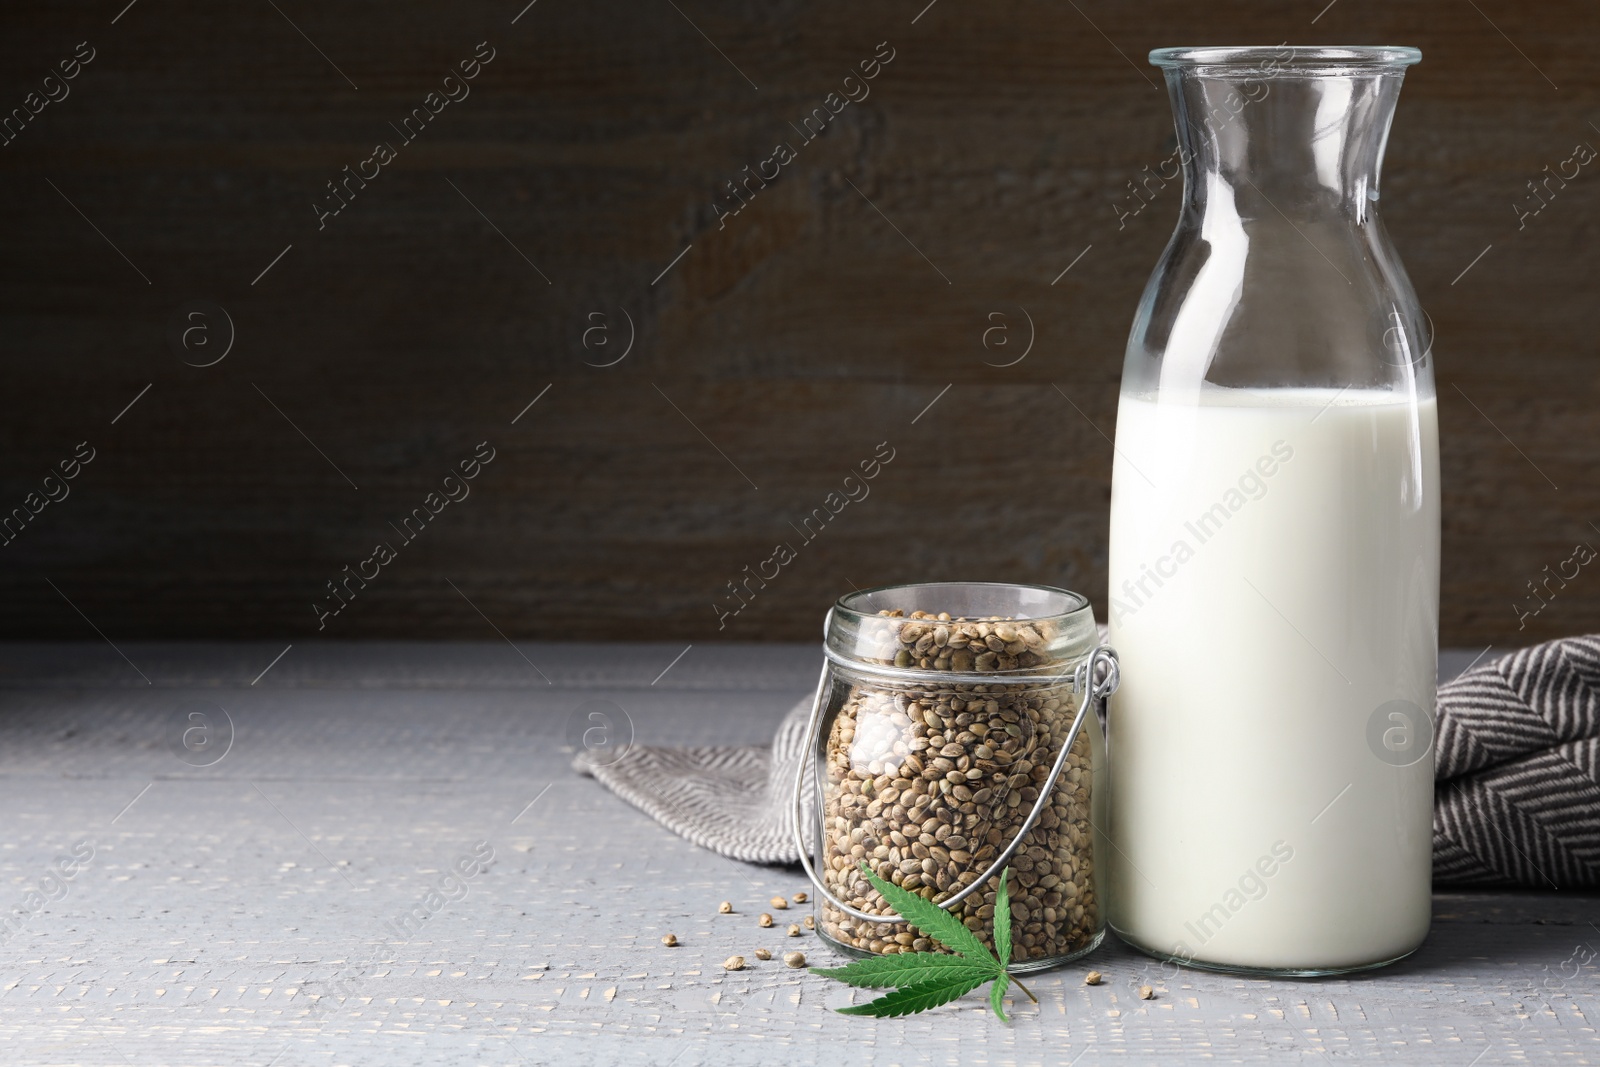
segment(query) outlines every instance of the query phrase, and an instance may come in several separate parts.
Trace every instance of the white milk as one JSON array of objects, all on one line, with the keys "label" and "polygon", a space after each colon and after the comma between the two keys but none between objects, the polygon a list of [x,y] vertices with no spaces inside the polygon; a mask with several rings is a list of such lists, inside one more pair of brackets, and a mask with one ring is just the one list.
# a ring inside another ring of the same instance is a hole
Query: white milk
[{"label": "white milk", "polygon": [[1425,724],[1415,737],[1390,702],[1405,701],[1432,717],[1436,682],[1439,522],[1436,402],[1395,393],[1299,389],[1249,391],[1206,386],[1197,404],[1160,403],[1124,394],[1119,403],[1111,517],[1109,619],[1123,671],[1109,714],[1111,923],[1120,935],[1148,950],[1217,966],[1328,971],[1388,961],[1416,948],[1430,924],[1432,753]]}]

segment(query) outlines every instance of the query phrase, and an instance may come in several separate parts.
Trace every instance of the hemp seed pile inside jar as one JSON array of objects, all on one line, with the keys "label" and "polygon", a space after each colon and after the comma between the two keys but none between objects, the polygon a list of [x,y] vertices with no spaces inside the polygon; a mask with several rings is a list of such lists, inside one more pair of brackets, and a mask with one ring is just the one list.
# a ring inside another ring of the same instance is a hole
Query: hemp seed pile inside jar
[{"label": "hemp seed pile inside jar", "polygon": [[[977,880],[1014,839],[1038,800],[1083,699],[1071,684],[1074,660],[1061,655],[1055,619],[966,618],[920,611],[882,610],[861,620],[856,662],[905,670],[905,681],[886,670],[844,675],[823,748],[821,879],[841,902],[870,915],[894,914],[858,869],[862,861],[887,880],[939,903]],[[1075,740],[1047,804],[1008,862],[1015,962],[1069,958],[1097,945],[1102,931],[1091,811],[1093,754],[1101,728],[1091,711]],[[865,921],[825,902],[820,905],[821,929],[830,940],[849,950],[880,954],[941,949],[907,924]],[[991,947],[998,872],[989,882],[949,910]]]}]

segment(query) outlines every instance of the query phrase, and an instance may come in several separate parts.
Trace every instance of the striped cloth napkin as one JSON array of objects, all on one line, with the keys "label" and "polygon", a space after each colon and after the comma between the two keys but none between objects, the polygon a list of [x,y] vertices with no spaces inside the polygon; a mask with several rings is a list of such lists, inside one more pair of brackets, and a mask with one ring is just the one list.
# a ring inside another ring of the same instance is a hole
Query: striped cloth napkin
[{"label": "striped cloth napkin", "polygon": [[[1600,634],[1563,639],[1521,650],[1471,670],[1439,688],[1435,743],[1434,879],[1437,885],[1559,889],[1600,888]],[[720,854],[751,863],[796,864],[788,806],[812,698],[807,697],[786,715],[771,746],[668,748],[635,747],[607,766],[592,763],[581,752],[573,764],[677,834]]]},{"label": "striped cloth napkin", "polygon": [[1561,889],[1600,887],[1600,634],[1562,639],[1524,649],[1469,671],[1439,689],[1435,745],[1434,877],[1436,884]]}]

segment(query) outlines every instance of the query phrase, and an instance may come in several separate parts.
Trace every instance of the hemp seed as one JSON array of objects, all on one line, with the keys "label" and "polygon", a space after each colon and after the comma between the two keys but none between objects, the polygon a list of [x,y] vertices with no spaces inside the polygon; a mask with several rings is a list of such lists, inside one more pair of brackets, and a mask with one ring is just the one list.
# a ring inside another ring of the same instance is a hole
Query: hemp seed
[{"label": "hemp seed", "polygon": [[1089,971],[1085,976],[1084,981],[1085,985],[1092,986],[1097,986],[1101,984],[1103,977],[1099,971]]},{"label": "hemp seed", "polygon": [[798,892],[793,895],[793,901],[797,904],[804,904],[809,900],[807,892]]},{"label": "hemp seed", "polygon": [[789,908],[788,902],[783,896],[774,896],[770,901],[771,906],[775,909],[782,910]]},{"label": "hemp seed", "polygon": [[770,960],[772,956],[771,950],[764,948],[759,948],[754,951],[755,958],[763,961]]},{"label": "hemp seed", "polygon": [[787,935],[791,937],[797,937],[801,936],[801,927],[797,924],[790,924],[787,929]]},{"label": "hemp seed", "polygon": [[729,901],[724,901],[719,904],[718,910],[720,914],[729,914],[733,912],[733,904]]},{"label": "hemp seed", "polygon": [[745,968],[745,960],[743,956],[734,955],[728,958],[723,962],[724,969],[728,971],[738,971]]},{"label": "hemp seed", "polygon": [[758,918],[758,925],[763,928],[769,928],[773,926],[774,921],[771,915],[767,913],[762,913]]},{"label": "hemp seed", "polygon": [[1148,985],[1139,987],[1139,997],[1143,1000],[1152,1000],[1155,996],[1153,988]]},{"label": "hemp seed", "polygon": [[803,968],[806,964],[806,958],[803,952],[796,951],[784,953],[783,962],[791,968]]},{"label": "hemp seed", "polygon": [[661,937],[661,943],[667,947],[674,947],[678,946],[678,940],[674,934],[669,933]]}]

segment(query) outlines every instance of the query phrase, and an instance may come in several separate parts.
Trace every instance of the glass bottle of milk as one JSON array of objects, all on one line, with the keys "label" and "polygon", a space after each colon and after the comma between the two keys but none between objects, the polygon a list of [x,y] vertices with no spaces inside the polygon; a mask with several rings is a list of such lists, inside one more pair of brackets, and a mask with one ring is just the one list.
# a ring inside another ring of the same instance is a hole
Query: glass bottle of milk
[{"label": "glass bottle of milk", "polygon": [[1440,514],[1436,405],[1429,324],[1378,214],[1380,165],[1404,70],[1421,56],[1412,48],[1166,48],[1150,54],[1170,88],[1184,188],[1180,219],[1142,298],[1128,343],[1116,429],[1109,564],[1110,641],[1120,654],[1122,682],[1109,711],[1111,924],[1123,939],[1152,955],[1195,966],[1249,973],[1318,975],[1382,966],[1414,951],[1429,931]]}]

